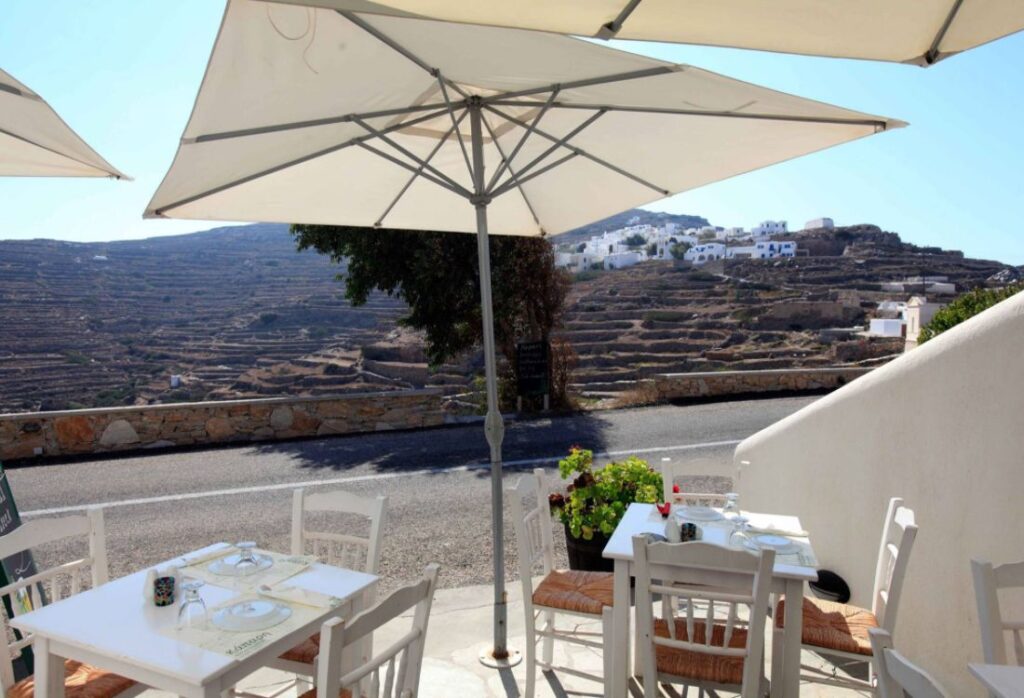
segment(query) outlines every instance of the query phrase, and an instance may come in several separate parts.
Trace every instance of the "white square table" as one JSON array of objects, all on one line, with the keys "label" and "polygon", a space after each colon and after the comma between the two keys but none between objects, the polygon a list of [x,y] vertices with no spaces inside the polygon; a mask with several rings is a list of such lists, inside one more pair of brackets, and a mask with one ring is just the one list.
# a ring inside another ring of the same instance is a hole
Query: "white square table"
[{"label": "white square table", "polygon": [[995,665],[971,663],[969,667],[970,672],[995,696],[1002,698],[1024,698],[1024,667],[1009,665]]},{"label": "white square table", "polygon": [[[316,563],[288,580],[289,585],[341,598],[344,602],[335,608],[326,609],[307,623],[241,660],[180,641],[161,632],[176,625],[179,602],[167,607],[157,607],[143,599],[146,570],[141,571],[74,595],[13,619],[10,624],[24,633],[32,633],[35,664],[35,695],[47,698],[61,698],[64,694],[64,659],[71,659],[87,663],[135,680],[141,684],[191,698],[214,698],[272,660],[317,632],[324,621],[333,616],[349,617],[362,610],[365,603],[374,597],[378,578],[374,575]],[[207,607],[211,608],[243,593],[207,583],[200,591]]]},{"label": "white square table", "polygon": [[[653,504],[635,504],[630,505],[603,551],[603,557],[614,560],[613,646],[605,651],[613,651],[611,686],[611,696],[626,696],[628,688],[630,653],[630,619],[629,615],[631,580],[635,575],[632,537],[648,532],[665,535],[665,521]],[[802,630],[802,603],[787,602],[785,608],[783,648],[773,648],[773,652],[783,652],[783,662],[773,662],[773,667],[778,666],[778,675],[772,674],[772,694],[776,696],[797,696],[799,692],[800,654]],[[804,582],[817,581],[817,570],[813,567],[776,562],[770,587],[774,595],[785,594],[788,599],[803,599]],[[798,518],[790,516],[760,514],[743,511],[753,527],[771,527],[786,530],[802,530]],[[733,529],[727,522],[700,523],[704,542],[731,548],[729,542]]]}]

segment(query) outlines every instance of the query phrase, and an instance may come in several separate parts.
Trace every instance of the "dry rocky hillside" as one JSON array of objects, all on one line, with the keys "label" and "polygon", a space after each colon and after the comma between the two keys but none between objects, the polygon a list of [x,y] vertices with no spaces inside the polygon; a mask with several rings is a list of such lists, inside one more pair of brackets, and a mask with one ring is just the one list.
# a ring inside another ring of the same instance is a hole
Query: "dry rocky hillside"
[{"label": "dry rocky hillside", "polygon": [[[403,307],[395,300],[377,293],[366,306],[351,309],[335,276],[339,270],[314,253],[297,253],[286,226],[269,224],[237,227],[147,240],[81,244],[48,240],[0,241],[0,412],[278,395],[314,395],[427,386],[441,386],[455,405],[463,405],[480,365],[474,356],[457,365],[428,368],[418,336],[395,326]],[[879,300],[894,297],[879,290],[879,283],[920,274],[945,274],[961,289],[983,283],[995,273],[1017,274],[1008,266],[905,245],[894,235],[866,226],[809,234],[805,242],[815,256],[780,262],[740,261],[716,268],[678,269],[673,262],[648,262],[624,271],[587,273],[573,287],[564,332],[581,356],[576,378],[580,390],[597,398],[613,396],[632,386],[632,380],[657,372],[814,365],[860,361],[896,350],[892,343],[871,344],[821,329],[862,324]],[[181,386],[171,387],[171,375],[182,375]]]}]

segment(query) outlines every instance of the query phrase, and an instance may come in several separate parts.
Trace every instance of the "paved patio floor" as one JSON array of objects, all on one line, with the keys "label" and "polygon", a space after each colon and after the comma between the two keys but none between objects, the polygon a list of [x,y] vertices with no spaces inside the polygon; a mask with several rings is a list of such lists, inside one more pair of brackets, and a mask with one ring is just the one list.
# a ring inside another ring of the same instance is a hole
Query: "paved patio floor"
[{"label": "paved patio floor", "polygon": [[[496,671],[479,664],[478,654],[490,643],[492,616],[492,589],[489,585],[439,590],[436,594],[430,620],[419,698],[511,698],[523,695],[526,667],[522,663],[512,670]],[[570,676],[538,672],[536,698],[561,698],[567,696],[602,696],[600,684]],[[298,687],[291,676],[272,670],[263,670],[251,676],[239,687],[243,691],[269,697],[293,698],[309,686]],[[555,642],[555,662],[586,671],[601,673],[601,658],[598,651]],[[520,583],[509,584],[509,646],[518,649],[524,648],[524,617]],[[856,691],[803,682],[800,695],[817,698],[827,696],[851,697],[871,695],[866,691]],[[407,620],[382,629],[375,639],[375,647],[385,647],[408,630]],[[804,652],[802,659],[805,666],[820,667],[831,673],[833,666],[815,654]],[[149,697],[170,695],[150,690],[143,695]],[[767,650],[769,662],[771,649],[769,643]]]}]

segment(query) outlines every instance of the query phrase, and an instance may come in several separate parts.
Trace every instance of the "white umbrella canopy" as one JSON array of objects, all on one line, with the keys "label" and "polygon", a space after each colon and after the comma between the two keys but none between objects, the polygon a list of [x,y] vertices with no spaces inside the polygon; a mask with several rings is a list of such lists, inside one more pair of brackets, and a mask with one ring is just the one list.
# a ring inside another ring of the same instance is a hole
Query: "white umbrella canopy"
[{"label": "white umbrella canopy", "polygon": [[477,234],[488,403],[485,431],[491,454],[495,580],[495,655],[505,653],[501,467],[502,420],[498,411],[488,234],[539,236],[557,233],[658,198],[906,124],[781,93],[683,65],[675,65],[554,34],[397,17],[357,14],[252,0],[230,0],[196,103],[173,164],[146,211],[146,216],[345,225],[462,232]]},{"label": "white umbrella canopy", "polygon": [[127,177],[110,165],[69,128],[50,106],[37,94],[4,71],[0,69],[0,176],[112,177],[122,179]]},{"label": "white umbrella canopy", "polygon": [[1019,0],[516,0],[313,0],[281,0],[289,2],[360,12],[427,17],[448,21],[530,29],[606,39],[613,38],[681,43],[771,51],[775,52],[908,63],[924,66],[1024,29],[1024,3]]}]

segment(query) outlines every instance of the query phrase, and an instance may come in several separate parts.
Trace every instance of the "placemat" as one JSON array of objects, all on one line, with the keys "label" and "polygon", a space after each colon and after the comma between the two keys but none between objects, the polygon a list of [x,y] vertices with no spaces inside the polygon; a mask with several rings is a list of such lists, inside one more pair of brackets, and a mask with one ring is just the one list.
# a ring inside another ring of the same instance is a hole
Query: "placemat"
[{"label": "placemat", "polygon": [[302,556],[287,555],[270,551],[256,550],[256,554],[270,557],[274,563],[270,568],[245,576],[240,577],[217,574],[208,569],[213,562],[234,553],[234,548],[225,549],[224,554],[180,569],[183,576],[199,580],[222,587],[238,591],[248,591],[263,585],[271,587],[303,571],[318,560],[312,555]]},{"label": "placemat", "polygon": [[236,632],[220,629],[211,622],[214,613],[220,609],[242,602],[261,598],[255,594],[246,594],[208,609],[206,627],[179,629],[173,626],[160,630],[162,635],[211,651],[226,655],[235,659],[242,659],[253,654],[267,645],[296,630],[323,615],[325,609],[303,604],[284,604],[293,610],[291,616],[277,625],[261,630]]}]

